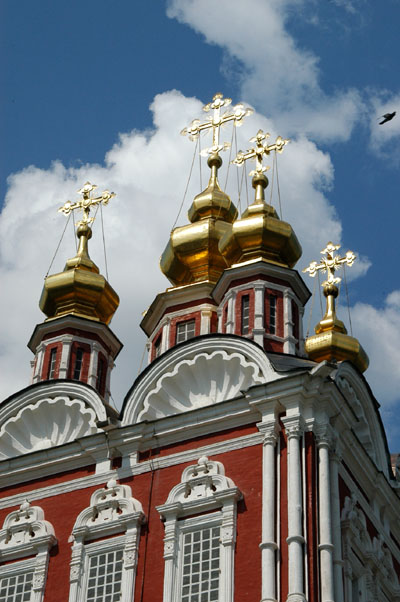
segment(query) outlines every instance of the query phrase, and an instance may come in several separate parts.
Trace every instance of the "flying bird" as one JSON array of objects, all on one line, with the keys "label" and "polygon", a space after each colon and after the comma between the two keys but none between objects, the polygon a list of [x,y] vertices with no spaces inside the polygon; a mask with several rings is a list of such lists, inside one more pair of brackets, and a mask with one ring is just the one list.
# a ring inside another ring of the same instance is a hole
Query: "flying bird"
[{"label": "flying bird", "polygon": [[381,125],[389,121],[394,118],[395,114],[396,116],[396,111],[395,111],[391,113],[387,113],[382,116],[381,119],[383,119],[379,124]]}]

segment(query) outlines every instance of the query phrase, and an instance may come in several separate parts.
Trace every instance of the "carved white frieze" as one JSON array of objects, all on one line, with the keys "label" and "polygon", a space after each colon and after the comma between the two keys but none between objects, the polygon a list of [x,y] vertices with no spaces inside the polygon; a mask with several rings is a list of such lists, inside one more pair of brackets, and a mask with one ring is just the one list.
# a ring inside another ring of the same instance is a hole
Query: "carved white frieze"
[{"label": "carved white frieze", "polygon": [[199,353],[193,358],[183,360],[176,364],[172,371],[164,372],[155,384],[154,388],[146,396],[143,409],[139,415],[139,420],[151,420],[235,398],[252,385],[263,383],[265,379],[260,372],[259,366],[238,353],[229,353],[223,350],[218,350],[211,353]]},{"label": "carved white frieze", "polygon": [[25,501],[18,510],[12,512],[6,517],[3,527],[0,532],[0,557],[5,557],[18,550],[26,550],[26,556],[33,550],[37,549],[41,545],[51,547],[56,541],[52,525],[44,519],[44,514],[42,509],[38,506],[31,506],[29,502]]},{"label": "carved white frieze", "polygon": [[60,396],[53,398],[44,398],[23,407],[13,416],[7,419],[2,425],[0,431],[0,460],[64,444],[84,436],[92,434],[98,431],[96,424],[96,415],[94,410],[85,405],[83,401],[65,396]]}]

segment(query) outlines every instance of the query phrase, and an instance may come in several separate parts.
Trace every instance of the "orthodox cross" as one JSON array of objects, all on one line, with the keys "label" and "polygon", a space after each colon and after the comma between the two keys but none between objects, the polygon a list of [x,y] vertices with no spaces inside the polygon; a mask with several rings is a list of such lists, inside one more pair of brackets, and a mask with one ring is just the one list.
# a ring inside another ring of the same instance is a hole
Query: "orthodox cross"
[{"label": "orthodox cross", "polygon": [[252,148],[244,152],[243,151],[239,151],[236,157],[232,162],[233,163],[240,166],[248,159],[255,158],[256,162],[256,169],[251,171],[248,175],[252,176],[263,173],[269,169],[269,166],[263,166],[262,161],[264,155],[268,155],[274,150],[282,154],[284,146],[289,142],[289,139],[284,139],[280,136],[278,136],[274,144],[268,145],[267,141],[270,136],[270,133],[264,133],[260,128],[255,137],[250,138],[250,142],[255,143],[255,148]]},{"label": "orthodox cross", "polygon": [[235,125],[240,125],[245,117],[253,113],[253,109],[244,107],[241,103],[234,106],[231,114],[227,111],[221,115],[221,109],[230,105],[232,101],[230,98],[224,98],[221,93],[215,94],[211,103],[206,104],[202,109],[206,112],[213,111],[213,115],[210,115],[207,120],[202,124],[199,119],[193,120],[189,126],[181,131],[181,135],[188,135],[191,140],[196,140],[199,136],[201,131],[205,130],[212,129],[213,138],[212,147],[203,150],[201,154],[206,154],[217,153],[230,147],[230,143],[225,142],[222,145],[219,138],[221,126],[229,121],[233,121]]},{"label": "orthodox cross", "polygon": [[342,279],[334,276],[336,270],[341,267],[342,264],[346,264],[351,267],[356,257],[352,251],[348,251],[344,257],[340,257],[333,253],[340,248],[340,245],[335,245],[329,241],[325,249],[321,251],[321,255],[327,255],[321,259],[320,264],[315,261],[311,262],[309,266],[302,271],[305,272],[309,272],[310,276],[314,277],[318,270],[327,271],[328,275],[327,280],[322,283],[322,286],[333,285],[338,284]]},{"label": "orthodox cross", "polygon": [[90,211],[92,207],[101,203],[106,206],[110,199],[115,196],[115,192],[110,192],[106,190],[98,197],[93,197],[89,195],[97,186],[87,181],[82,188],[78,190],[78,194],[82,194],[83,198],[71,204],[71,201],[67,201],[63,206],[58,209],[58,211],[63,213],[68,216],[73,210],[78,209],[83,211],[83,219],[76,224],[81,225],[90,224],[94,221],[94,217],[89,217]]}]

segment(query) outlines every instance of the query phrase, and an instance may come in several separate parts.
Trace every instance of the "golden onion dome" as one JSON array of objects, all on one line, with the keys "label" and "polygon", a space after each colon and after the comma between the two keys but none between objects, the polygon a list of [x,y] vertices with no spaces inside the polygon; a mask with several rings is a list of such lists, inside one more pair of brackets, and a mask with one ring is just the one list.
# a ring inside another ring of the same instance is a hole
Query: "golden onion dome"
[{"label": "golden onion dome", "polygon": [[233,223],[232,227],[226,231],[219,244],[219,249],[229,266],[253,260],[262,259],[275,264],[291,268],[295,265],[302,253],[302,248],[290,224],[281,220],[272,206],[266,204],[264,191],[268,184],[268,180],[263,173],[255,173],[251,183],[255,191],[255,201],[244,212],[241,218]]},{"label": "golden onion dome", "polygon": [[92,231],[88,223],[81,221],[76,232],[79,239],[79,246],[76,256],[66,261],[64,271],[46,277],[39,304],[40,308],[46,315],[48,320],[70,314],[109,324],[119,304],[119,298],[117,294],[104,277],[99,273],[99,269],[90,258],[88,252],[88,241],[92,235]]},{"label": "golden onion dome", "polygon": [[353,252],[349,250],[342,258],[334,253],[341,246],[328,242],[327,247],[320,253],[324,256],[318,264],[315,260],[302,272],[309,272],[310,276],[314,277],[318,271],[327,272],[328,276],[326,281],[322,283],[324,296],[326,297],[326,308],[325,315],[315,328],[315,335],[307,338],[305,342],[305,349],[311,359],[318,362],[325,361],[351,361],[362,373],[368,368],[369,362],[368,356],[357,339],[349,335],[342,321],[337,318],[336,314],[335,301],[339,293],[337,285],[342,280],[335,276],[335,271],[343,265],[352,266],[356,257]]},{"label": "golden onion dome", "polygon": [[208,159],[208,164],[211,170],[211,174],[207,188],[195,197],[188,213],[190,224],[176,228],[171,232],[170,239],[160,259],[160,268],[174,286],[180,286],[205,281],[216,282],[221,274],[227,266],[226,262],[219,250],[219,242],[237,216],[237,211],[227,194],[221,190],[218,180],[218,169],[222,164],[222,160],[218,153],[212,153]]},{"label": "golden onion dome", "polygon": [[362,373],[368,368],[369,362],[368,356],[357,339],[347,334],[347,331],[343,323],[336,317],[335,304],[335,300],[338,295],[338,289],[336,285],[328,283],[323,292],[327,302],[325,315],[315,328],[316,334],[306,339],[305,344],[305,349],[310,359],[318,362],[335,360],[338,361],[351,361]]}]

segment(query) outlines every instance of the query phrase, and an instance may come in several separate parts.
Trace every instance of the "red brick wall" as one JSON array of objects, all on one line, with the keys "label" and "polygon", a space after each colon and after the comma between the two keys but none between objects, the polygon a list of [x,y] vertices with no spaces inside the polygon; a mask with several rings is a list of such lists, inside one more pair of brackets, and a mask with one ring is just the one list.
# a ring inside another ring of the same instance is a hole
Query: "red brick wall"
[{"label": "red brick wall", "polygon": [[187,314],[183,316],[176,317],[171,319],[170,328],[169,344],[169,348],[175,346],[176,342],[176,332],[178,322],[183,322],[188,321],[194,319],[195,321],[195,337],[200,335],[201,311],[196,311]]}]

